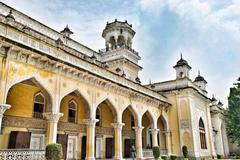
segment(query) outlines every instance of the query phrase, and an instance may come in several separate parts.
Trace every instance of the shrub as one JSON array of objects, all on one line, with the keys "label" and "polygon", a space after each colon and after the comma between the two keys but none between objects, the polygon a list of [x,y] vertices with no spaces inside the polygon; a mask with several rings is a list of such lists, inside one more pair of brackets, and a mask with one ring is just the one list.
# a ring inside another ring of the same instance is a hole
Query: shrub
[{"label": "shrub", "polygon": [[45,159],[46,158],[48,160],[60,160],[62,158],[63,154],[62,149],[62,145],[57,143],[51,143],[53,144],[48,144],[46,147]]},{"label": "shrub", "polygon": [[170,160],[176,160],[177,158],[177,156],[175,155],[170,155]]},{"label": "shrub", "polygon": [[157,159],[160,157],[160,148],[158,146],[154,146],[152,149],[154,158]]},{"label": "shrub", "polygon": [[186,158],[188,157],[188,150],[187,146],[184,145],[182,148],[182,152],[185,159]]},{"label": "shrub", "polygon": [[162,157],[161,155],[161,159],[166,160],[169,158],[165,155],[163,155]]},{"label": "shrub", "polygon": [[201,157],[201,160],[205,160],[205,157]]}]

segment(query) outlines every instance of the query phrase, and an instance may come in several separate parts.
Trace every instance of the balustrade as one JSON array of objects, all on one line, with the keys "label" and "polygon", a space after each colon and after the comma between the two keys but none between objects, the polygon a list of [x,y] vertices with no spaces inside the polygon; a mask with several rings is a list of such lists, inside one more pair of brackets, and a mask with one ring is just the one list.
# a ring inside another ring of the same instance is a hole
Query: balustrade
[{"label": "balustrade", "polygon": [[45,160],[45,150],[37,150],[21,149],[7,149],[5,150],[0,150],[0,160]]}]

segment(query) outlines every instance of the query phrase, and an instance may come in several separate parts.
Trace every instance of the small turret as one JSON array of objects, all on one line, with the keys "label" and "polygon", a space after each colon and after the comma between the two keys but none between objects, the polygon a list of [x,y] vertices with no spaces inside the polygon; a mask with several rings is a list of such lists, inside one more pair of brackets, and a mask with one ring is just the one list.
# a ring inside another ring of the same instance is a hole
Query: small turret
[{"label": "small turret", "polygon": [[179,78],[189,77],[189,71],[191,70],[191,66],[189,66],[188,62],[182,58],[182,52],[181,55],[180,59],[173,68],[175,68],[176,72],[176,76],[177,80]]},{"label": "small turret", "polygon": [[194,82],[200,89],[205,90],[206,90],[206,86],[207,82],[204,78],[204,77],[200,75],[200,71],[198,71],[198,75],[195,79]]},{"label": "small turret", "polygon": [[71,35],[74,33],[68,28],[68,24],[60,33],[65,37],[66,37],[70,38],[70,34]]},{"label": "small turret", "polygon": [[6,19],[9,20],[13,20],[14,22],[15,19],[13,15],[12,10],[10,10],[8,15],[6,15]]}]

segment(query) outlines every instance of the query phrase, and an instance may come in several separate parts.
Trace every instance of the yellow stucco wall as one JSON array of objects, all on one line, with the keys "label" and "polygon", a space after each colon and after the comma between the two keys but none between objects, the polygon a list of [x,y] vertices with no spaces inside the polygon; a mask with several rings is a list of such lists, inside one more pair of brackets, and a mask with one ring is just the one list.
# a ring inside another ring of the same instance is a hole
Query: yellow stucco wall
[{"label": "yellow stucco wall", "polygon": [[76,114],[77,119],[77,123],[82,124],[84,119],[88,118],[86,117],[87,113],[87,107],[82,98],[77,96],[68,95],[64,97],[61,102],[60,108],[60,112],[64,114],[60,119],[61,122],[68,122],[68,107],[69,103],[73,100],[77,103],[77,116]]},{"label": "yellow stucco wall", "polygon": [[124,127],[123,125],[123,130],[132,130],[131,125],[131,119],[132,113],[128,110],[130,109],[126,109],[123,113],[122,119],[123,123],[125,123]]},{"label": "yellow stucco wall", "polygon": [[167,97],[172,105],[171,109],[170,107],[169,116],[169,125],[171,132],[171,139],[172,153],[179,155],[181,151],[180,150],[181,146],[180,148],[180,140],[179,129],[178,112],[177,107],[176,96],[174,95],[168,95]]},{"label": "yellow stucco wall", "polygon": [[34,95],[41,90],[40,89],[40,88],[30,85],[19,83],[15,85],[10,89],[10,90],[7,97],[7,104],[11,104],[11,108],[5,112],[5,115],[19,116],[24,117],[32,117],[33,109],[33,103]]},{"label": "yellow stucco wall", "polygon": [[101,126],[104,127],[112,128],[113,126],[110,124],[114,122],[113,112],[110,107],[112,106],[110,106],[104,102],[102,103],[98,106],[101,112]]}]

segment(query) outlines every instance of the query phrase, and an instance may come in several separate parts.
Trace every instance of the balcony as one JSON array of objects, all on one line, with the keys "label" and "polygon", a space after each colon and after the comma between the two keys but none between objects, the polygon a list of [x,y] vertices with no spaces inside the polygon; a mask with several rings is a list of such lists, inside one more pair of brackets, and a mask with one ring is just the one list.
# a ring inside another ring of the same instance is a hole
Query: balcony
[{"label": "balcony", "polygon": [[43,119],[43,114],[40,112],[33,112],[33,117],[36,118]]}]

